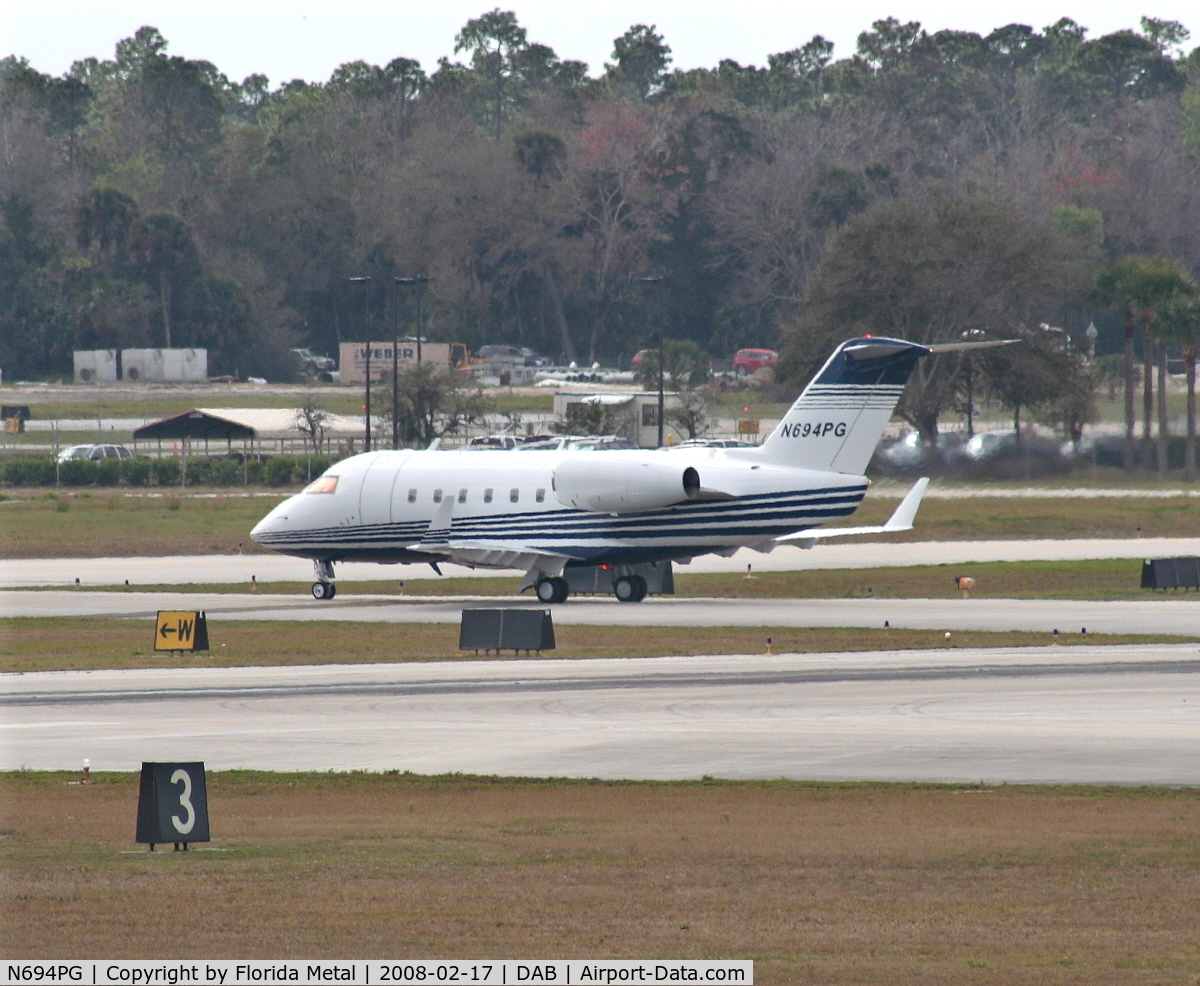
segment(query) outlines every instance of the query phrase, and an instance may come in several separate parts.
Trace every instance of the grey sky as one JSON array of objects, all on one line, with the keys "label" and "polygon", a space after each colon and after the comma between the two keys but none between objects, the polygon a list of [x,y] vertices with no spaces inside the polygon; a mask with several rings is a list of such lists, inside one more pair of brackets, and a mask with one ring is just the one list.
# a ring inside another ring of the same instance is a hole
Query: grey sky
[{"label": "grey sky", "polygon": [[1154,0],[1150,10],[1111,0],[1013,0],[1005,5],[982,3],[964,5],[946,0],[844,0],[825,4],[764,0],[610,0],[604,3],[569,4],[558,0],[441,0],[437,2],[346,0],[337,3],[315,0],[205,0],[0,0],[0,54],[24,55],[38,70],[60,76],[75,60],[89,56],[111,58],[115,43],[146,23],[158,27],[169,42],[171,54],[207,59],[236,81],[255,71],[268,75],[273,86],[294,77],[323,82],[340,63],[360,59],[380,65],[398,56],[417,58],[428,72],[435,68],[438,56],[453,56],[453,37],[466,21],[495,6],[516,11],[531,40],[551,45],[560,57],[585,60],[596,75],[611,54],[612,40],[634,23],[654,23],[673,50],[676,67],[714,66],[722,57],[761,66],[769,53],[790,49],[821,33],[836,43],[835,58],[852,54],[856,35],[882,16],[919,21],[929,30],[949,28],[982,32],[1016,20],[1039,29],[1065,15],[1088,27],[1090,37],[1138,24],[1140,14],[1181,21],[1200,35],[1200,20],[1193,0]]}]

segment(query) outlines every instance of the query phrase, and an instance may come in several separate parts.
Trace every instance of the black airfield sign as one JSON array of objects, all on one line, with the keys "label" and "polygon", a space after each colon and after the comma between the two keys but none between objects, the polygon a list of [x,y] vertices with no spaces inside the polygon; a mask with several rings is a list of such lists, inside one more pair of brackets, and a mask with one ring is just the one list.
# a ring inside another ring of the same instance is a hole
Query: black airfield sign
[{"label": "black airfield sign", "polygon": [[149,844],[152,852],[159,843],[174,843],[176,850],[182,845],[185,850],[190,842],[210,842],[204,762],[167,763],[161,762],[142,762],[135,842]]},{"label": "black airfield sign", "polygon": [[209,651],[209,646],[205,613],[201,611],[158,611],[155,630],[154,651]]}]

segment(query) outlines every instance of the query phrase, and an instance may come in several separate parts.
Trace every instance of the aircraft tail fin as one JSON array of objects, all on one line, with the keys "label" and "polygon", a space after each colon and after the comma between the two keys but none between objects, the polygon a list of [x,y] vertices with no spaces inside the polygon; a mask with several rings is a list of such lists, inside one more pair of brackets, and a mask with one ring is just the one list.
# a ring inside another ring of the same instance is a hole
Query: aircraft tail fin
[{"label": "aircraft tail fin", "polygon": [[764,458],[782,465],[856,475],[863,474],[910,376],[919,359],[931,351],[926,347],[898,339],[863,337],[847,341],[837,348],[760,448]]}]

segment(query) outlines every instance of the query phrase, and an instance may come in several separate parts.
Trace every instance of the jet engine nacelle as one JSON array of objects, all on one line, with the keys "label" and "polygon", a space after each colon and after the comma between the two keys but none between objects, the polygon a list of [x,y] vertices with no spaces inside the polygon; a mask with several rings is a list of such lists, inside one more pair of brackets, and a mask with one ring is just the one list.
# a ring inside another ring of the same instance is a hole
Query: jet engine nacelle
[{"label": "jet engine nacelle", "polygon": [[591,452],[576,458],[565,459],[556,466],[553,475],[553,487],[557,499],[566,506],[591,511],[613,513],[646,511],[667,507],[696,497],[700,490],[700,476],[694,467],[602,453]]}]

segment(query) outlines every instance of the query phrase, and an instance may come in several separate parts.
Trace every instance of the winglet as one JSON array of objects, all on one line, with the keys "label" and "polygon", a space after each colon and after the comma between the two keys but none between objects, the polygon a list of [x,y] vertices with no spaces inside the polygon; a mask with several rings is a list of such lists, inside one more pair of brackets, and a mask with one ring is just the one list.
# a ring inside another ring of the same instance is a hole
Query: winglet
[{"label": "winglet", "polygon": [[793,544],[805,549],[812,548],[818,540],[839,537],[901,532],[912,529],[916,514],[929,483],[929,477],[922,477],[914,485],[884,525],[847,528],[808,529],[778,538],[776,542],[782,544]]},{"label": "winglet", "polygon": [[930,477],[921,477],[914,485],[885,524],[882,530],[886,532],[911,530],[919,507],[930,481]]}]

